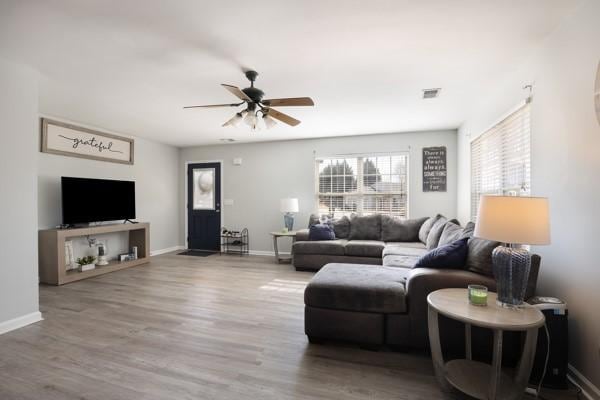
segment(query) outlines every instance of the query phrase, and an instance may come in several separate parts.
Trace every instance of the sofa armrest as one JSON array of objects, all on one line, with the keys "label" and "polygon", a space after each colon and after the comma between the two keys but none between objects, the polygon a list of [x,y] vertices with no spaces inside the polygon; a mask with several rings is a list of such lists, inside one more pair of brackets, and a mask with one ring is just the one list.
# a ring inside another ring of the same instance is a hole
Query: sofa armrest
[{"label": "sofa armrest", "polygon": [[298,241],[308,241],[309,239],[309,229],[301,229],[296,232],[296,235],[295,240]]},{"label": "sofa armrest", "polygon": [[466,288],[470,284],[478,284],[487,286],[490,291],[495,291],[496,285],[494,278],[464,270],[421,268],[415,268],[409,273],[406,283],[407,306],[409,311],[409,315],[411,327],[411,334],[412,340],[426,347],[428,337],[427,328],[428,324],[427,320],[428,310],[427,296],[432,292],[440,289],[449,288]]}]

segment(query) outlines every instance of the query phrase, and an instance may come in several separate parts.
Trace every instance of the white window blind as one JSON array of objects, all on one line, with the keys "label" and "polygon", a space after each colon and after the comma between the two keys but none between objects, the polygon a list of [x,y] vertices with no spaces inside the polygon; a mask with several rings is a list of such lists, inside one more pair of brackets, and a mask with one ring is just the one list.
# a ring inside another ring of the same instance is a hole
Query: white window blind
[{"label": "white window blind", "polygon": [[471,217],[475,221],[481,195],[489,194],[522,196],[530,194],[530,169],[531,163],[530,158],[530,104],[528,103],[471,142]]},{"label": "white window blind", "polygon": [[359,157],[343,157],[321,158],[316,160],[317,190],[318,213],[338,217],[352,213],[363,215],[378,213],[402,217],[407,217],[408,211],[407,197],[408,187],[408,154],[390,154]]}]

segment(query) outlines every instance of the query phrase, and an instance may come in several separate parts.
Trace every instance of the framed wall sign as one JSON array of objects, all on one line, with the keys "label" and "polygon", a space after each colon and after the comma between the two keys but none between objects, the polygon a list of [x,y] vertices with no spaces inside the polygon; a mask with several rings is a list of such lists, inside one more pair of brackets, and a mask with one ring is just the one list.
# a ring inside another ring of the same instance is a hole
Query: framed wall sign
[{"label": "framed wall sign", "polygon": [[42,152],[67,156],[91,159],[96,160],[113,162],[132,165],[134,162],[134,141],[133,139],[97,131],[61,122],[50,120],[43,117],[42,122],[41,151]]},{"label": "framed wall sign", "polygon": [[447,192],[447,170],[446,149],[445,145],[440,147],[431,147],[423,148],[423,192]]}]

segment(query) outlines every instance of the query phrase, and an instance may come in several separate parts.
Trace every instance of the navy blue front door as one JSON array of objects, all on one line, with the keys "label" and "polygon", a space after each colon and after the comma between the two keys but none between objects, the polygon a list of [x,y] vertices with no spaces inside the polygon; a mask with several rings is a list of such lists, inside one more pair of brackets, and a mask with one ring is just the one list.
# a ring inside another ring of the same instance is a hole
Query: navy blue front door
[{"label": "navy blue front door", "polygon": [[220,182],[221,176],[220,163],[199,163],[188,165],[187,175],[188,195],[187,203],[188,213],[188,248],[192,249],[212,251],[219,251],[220,247],[221,209],[221,188]]}]

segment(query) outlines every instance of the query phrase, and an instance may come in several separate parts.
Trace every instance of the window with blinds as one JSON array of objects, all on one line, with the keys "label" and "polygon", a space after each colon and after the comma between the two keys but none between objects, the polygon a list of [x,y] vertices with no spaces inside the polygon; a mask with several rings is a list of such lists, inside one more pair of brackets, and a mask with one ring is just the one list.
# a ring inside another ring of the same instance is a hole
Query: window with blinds
[{"label": "window with blinds", "polygon": [[407,217],[408,211],[408,154],[383,155],[356,157],[342,157],[322,158],[316,160],[317,189],[318,213],[337,217],[354,213],[365,215],[378,213],[402,217]]},{"label": "window with blinds", "polygon": [[530,104],[528,103],[471,142],[471,218],[475,221],[481,195],[489,194],[521,196],[530,194]]}]

